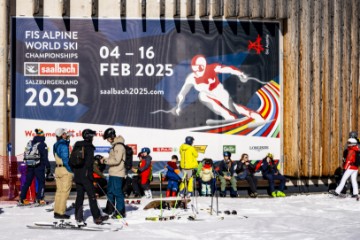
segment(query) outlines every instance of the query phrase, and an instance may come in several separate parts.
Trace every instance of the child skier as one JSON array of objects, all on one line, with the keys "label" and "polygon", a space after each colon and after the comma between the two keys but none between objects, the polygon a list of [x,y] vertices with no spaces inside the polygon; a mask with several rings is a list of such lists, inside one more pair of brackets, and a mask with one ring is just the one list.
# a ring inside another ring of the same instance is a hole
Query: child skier
[{"label": "child skier", "polygon": [[204,163],[201,169],[199,174],[201,181],[201,195],[204,196],[210,196],[212,193],[213,192],[211,186],[212,188],[214,178],[213,167],[213,163],[212,159],[206,159],[208,158],[204,159]]},{"label": "child skier", "polygon": [[152,198],[152,194],[150,188],[150,180],[152,177],[152,167],[151,163],[152,161],[152,157],[148,154],[150,154],[150,149],[146,147],[145,147],[141,149],[141,156],[138,169],[132,168],[132,171],[139,174],[141,184],[141,188],[143,189],[146,198]]},{"label": "child skier", "polygon": [[[351,181],[353,190],[353,195],[351,196],[358,199],[358,185],[357,181],[358,169],[358,165],[360,158],[360,150],[358,145],[358,141],[354,138],[349,138],[347,142],[347,149],[345,149],[344,154],[344,171],[345,171],[339,185],[335,190],[334,192],[329,192],[337,196],[339,196],[341,191],[342,191],[348,178],[351,177]],[[346,155],[345,151],[347,151]]]},{"label": "child skier", "polygon": [[166,194],[166,197],[174,196],[173,197],[177,196],[177,194],[179,187],[179,183],[181,180],[183,175],[182,174],[177,166],[178,158],[176,155],[173,155],[170,160],[165,167],[165,169],[163,172],[163,180],[167,180],[168,182]]}]

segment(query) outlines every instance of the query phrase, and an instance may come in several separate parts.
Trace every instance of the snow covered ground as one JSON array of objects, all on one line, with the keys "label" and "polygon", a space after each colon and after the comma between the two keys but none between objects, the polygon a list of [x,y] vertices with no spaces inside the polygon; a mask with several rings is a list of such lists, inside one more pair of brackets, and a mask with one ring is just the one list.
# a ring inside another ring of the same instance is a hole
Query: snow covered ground
[{"label": "snow covered ground", "polygon": [[[360,232],[360,203],[350,197],[345,199],[330,197],[326,193],[322,194],[289,196],[285,198],[259,198],[255,199],[245,198],[232,199],[228,198],[219,198],[219,211],[236,210],[239,215],[228,215],[218,214],[225,217],[222,221],[217,215],[211,216],[206,210],[210,204],[210,198],[198,198],[199,221],[189,221],[181,210],[165,210],[163,215],[179,214],[180,219],[160,222],[145,221],[145,217],[158,215],[161,210],[142,210],[145,202],[140,205],[127,205],[127,218],[128,226],[117,232],[99,232],[52,230],[39,230],[29,229],[25,226],[35,221],[47,222],[54,222],[53,213],[44,210],[52,206],[31,208],[19,208],[10,203],[0,202],[0,239],[52,240],[61,239],[73,240],[80,239],[127,239],[185,239],[189,240],[202,239],[219,239],[223,240],[230,239],[289,239],[294,240],[299,239],[358,239]],[[94,225],[87,204],[84,209],[88,225]],[[98,201],[101,206],[105,206],[105,198]],[[72,209],[71,213],[72,222],[74,217]],[[115,220],[108,220],[116,224]],[[68,201],[69,206],[73,201]]]}]

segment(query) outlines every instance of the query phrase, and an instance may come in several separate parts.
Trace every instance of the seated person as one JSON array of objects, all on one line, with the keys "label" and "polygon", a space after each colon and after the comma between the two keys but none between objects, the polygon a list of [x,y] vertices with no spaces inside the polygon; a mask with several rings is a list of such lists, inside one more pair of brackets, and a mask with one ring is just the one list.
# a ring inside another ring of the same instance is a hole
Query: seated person
[{"label": "seated person", "polygon": [[219,178],[221,183],[220,187],[221,189],[220,196],[222,197],[226,197],[226,184],[228,180],[231,184],[230,193],[230,197],[236,197],[238,196],[237,191],[237,181],[234,175],[235,171],[234,168],[234,164],[231,159],[231,153],[227,151],[226,150],[223,154],[224,158],[223,161],[220,162],[218,172]]},{"label": "seated person", "polygon": [[248,154],[245,153],[241,155],[241,158],[237,164],[235,169],[236,175],[237,173],[236,179],[239,180],[244,180],[244,179],[248,182],[250,190],[249,193],[250,197],[254,197],[255,198],[258,196],[257,191],[257,179],[254,175],[255,171],[254,167],[251,163],[249,159]]},{"label": "seated person", "polygon": [[[286,178],[278,172],[277,165],[275,162],[271,153],[268,153],[267,155],[262,161],[261,171],[264,179],[267,179],[269,183],[270,193],[271,191],[271,196],[276,197],[284,197],[286,196],[284,192],[283,193],[285,186]],[[275,191],[274,182],[274,180],[280,180],[280,183],[278,191]]]}]

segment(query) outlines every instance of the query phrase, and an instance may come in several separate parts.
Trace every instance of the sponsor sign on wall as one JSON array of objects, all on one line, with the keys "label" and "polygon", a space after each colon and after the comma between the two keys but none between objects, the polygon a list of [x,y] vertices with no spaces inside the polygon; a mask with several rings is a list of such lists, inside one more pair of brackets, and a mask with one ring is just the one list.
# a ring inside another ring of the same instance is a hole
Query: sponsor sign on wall
[{"label": "sponsor sign on wall", "polygon": [[94,141],[98,153],[106,154],[109,144],[101,138],[105,128],[112,127],[137,151],[143,147],[150,147],[154,160],[166,160],[177,153],[186,136],[193,136],[200,159],[207,157],[217,160],[222,158],[222,153],[225,149],[233,154],[233,159],[238,159],[242,153],[248,153],[253,160],[263,158],[268,151],[280,158],[281,94],[280,57],[280,39],[279,22],[221,21],[144,20],[134,19],[124,21],[112,19],[72,19],[68,20],[48,18],[12,18],[12,109],[14,153],[18,155],[22,153],[26,142],[33,136],[35,128],[42,128],[46,134],[50,150],[55,140],[54,131],[61,126],[75,133],[72,143],[81,139],[81,130],[92,127],[98,133]]}]

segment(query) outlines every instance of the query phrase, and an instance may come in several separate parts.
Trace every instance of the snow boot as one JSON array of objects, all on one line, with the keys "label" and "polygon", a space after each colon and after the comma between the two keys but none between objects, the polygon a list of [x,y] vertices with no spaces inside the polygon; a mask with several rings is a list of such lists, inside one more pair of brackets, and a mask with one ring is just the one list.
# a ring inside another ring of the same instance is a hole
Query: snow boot
[{"label": "snow boot", "polygon": [[277,197],[276,191],[275,191],[271,193],[271,196],[275,198]]},{"label": "snow boot", "polygon": [[221,191],[220,193],[220,197],[226,197],[226,191]]},{"label": "snow boot", "polygon": [[170,197],[171,193],[171,190],[168,189],[166,192],[166,197]]},{"label": "snow boot", "polygon": [[224,214],[229,215],[231,214],[229,210],[226,210],[225,209]]},{"label": "snow boot", "polygon": [[113,205],[112,205],[110,201],[107,201],[105,209],[103,209],[103,213],[108,214],[106,215],[111,215],[114,211],[115,210]]},{"label": "snow boot", "polygon": [[285,193],[281,191],[277,191],[276,196],[279,197],[284,197],[287,195]]},{"label": "snow boot", "polygon": [[144,191],[145,195],[146,198],[151,199],[152,198],[152,194],[151,190],[146,190]]},{"label": "snow boot", "polygon": [[232,210],[231,214],[233,215],[237,215],[237,211],[236,210]]}]

